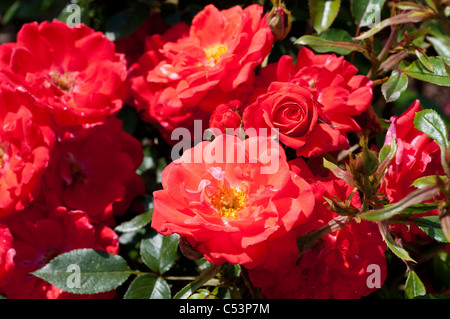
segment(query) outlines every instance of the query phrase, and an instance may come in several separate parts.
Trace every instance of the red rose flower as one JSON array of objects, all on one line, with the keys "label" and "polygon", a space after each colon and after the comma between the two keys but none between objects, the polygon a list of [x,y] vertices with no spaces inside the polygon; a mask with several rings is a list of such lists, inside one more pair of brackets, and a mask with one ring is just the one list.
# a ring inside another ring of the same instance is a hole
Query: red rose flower
[{"label": "red rose flower", "polygon": [[131,201],[145,192],[144,183],[136,171],[143,159],[142,148],[138,140],[122,130],[122,122],[116,118],[110,118],[106,123],[84,131],[84,135],[66,139],[56,144],[47,170],[44,176],[43,195],[51,207],[64,206],[74,210],[83,210],[95,221],[107,222],[113,215],[122,215],[130,205]]},{"label": "red rose flower", "polygon": [[[416,188],[411,184],[417,179],[421,177],[438,174],[444,174],[441,162],[439,146],[430,138],[424,133],[415,128],[414,123],[415,114],[421,110],[420,100],[416,100],[400,117],[391,117],[391,124],[386,137],[385,144],[390,144],[394,138],[397,145],[397,151],[394,158],[387,168],[379,191],[386,195],[390,203],[394,203],[402,199]],[[404,239],[408,241],[420,238],[429,238],[419,228],[412,223],[408,226],[401,224],[396,224],[391,228]],[[427,214],[413,215],[419,217],[432,214],[438,214],[437,210]]]},{"label": "red rose flower", "polygon": [[17,86],[34,96],[38,105],[45,108],[52,113],[58,125],[67,126],[102,123],[110,115],[115,114],[121,109],[127,89],[125,80],[127,76],[126,63],[123,55],[115,52],[114,44],[102,34],[82,24],[78,27],[72,29],[64,23],[56,20],[52,22],[32,23],[25,24],[17,34],[17,43],[8,43],[0,46],[0,79],[12,85]]},{"label": "red rose flower", "polygon": [[[366,111],[372,100],[372,82],[366,76],[356,75],[357,69],[343,58],[332,55],[317,55],[303,46],[299,53],[295,67],[290,56],[282,56],[279,61],[261,69],[261,74],[255,79],[256,92],[251,103],[244,112],[243,119],[245,128],[274,127],[280,131],[280,141],[292,148],[297,150],[297,155],[307,157],[320,155],[327,152],[338,150],[348,147],[348,139],[344,132],[361,130],[354,117]],[[275,103],[271,109],[270,103]]]},{"label": "red rose flower", "polygon": [[342,149],[348,146],[348,140],[338,130],[334,129],[323,110],[323,106],[318,101],[316,91],[308,87],[306,82],[301,85],[288,82],[272,82],[268,88],[266,93],[258,96],[255,102],[247,106],[244,112],[243,118],[246,132],[250,135],[253,134],[251,128],[273,128],[278,130],[280,141],[287,146],[297,150],[297,156],[305,155],[303,156],[319,155],[324,152]]},{"label": "red rose flower", "polygon": [[[9,272],[14,265],[13,259],[15,255],[15,251],[12,247],[13,238],[9,229],[6,225],[0,224],[0,287],[5,281],[5,274],[9,273]],[[1,294],[1,287],[0,292]]]},{"label": "red rose flower", "polygon": [[[341,180],[336,179],[330,176],[330,179],[319,179],[311,175],[308,179],[312,184],[316,199],[316,205],[308,223],[301,225],[282,238],[268,243],[268,258],[259,266],[250,270],[249,275],[254,286],[262,288],[262,292],[269,298],[304,299],[342,299],[359,298],[367,295],[379,288],[384,282],[387,272],[384,252],[386,248],[376,224],[365,221],[358,222],[354,221],[348,225],[321,238],[310,248],[299,255],[296,238],[318,228],[339,215],[328,210],[324,203],[324,196],[332,199],[334,195],[342,200],[346,199],[353,189]],[[352,205],[360,206],[359,197],[356,193],[352,199]],[[374,271],[371,267],[377,270],[380,278],[369,278]],[[302,174],[307,175],[304,164],[302,167]],[[293,166],[294,172],[299,170]]]},{"label": "red rose flower", "polygon": [[48,212],[46,207],[41,207],[38,203],[27,208],[19,215],[7,221],[13,237],[12,247],[15,251],[14,266],[6,275],[8,280],[0,286],[0,290],[10,299],[51,299],[74,298],[110,298],[114,296],[114,292],[88,296],[68,293],[30,274],[32,272],[42,267],[59,254],[75,249],[86,248],[98,249],[114,254],[118,254],[118,236],[113,230],[105,226],[92,224],[87,214],[81,211],[68,211],[62,207],[54,211]]},{"label": "red rose flower", "polygon": [[314,206],[314,197],[308,184],[299,176],[289,171],[284,152],[276,141],[262,137],[252,138],[242,141],[233,135],[220,135],[211,142],[202,142],[184,153],[182,157],[168,165],[163,172],[162,179],[163,190],[154,192],[154,208],[152,227],[165,236],[176,232],[186,238],[192,247],[203,253],[210,262],[217,264],[228,262],[252,268],[265,259],[267,242],[284,235],[295,226],[302,224],[307,220]]},{"label": "red rose flower", "polygon": [[[183,24],[178,24],[161,37],[155,36],[149,41],[151,47],[140,61],[144,66],[135,72],[131,80],[137,109],[145,114],[144,119],[149,118],[158,123],[166,140],[170,143],[170,132],[177,127],[190,128],[194,119],[201,119],[207,124],[209,117],[217,105],[227,102],[231,99],[246,99],[249,93],[248,86],[254,76],[254,68],[261,64],[272,48],[273,36],[266,20],[261,17],[263,8],[257,5],[252,5],[244,9],[239,6],[220,11],[211,4],[195,16],[189,29]],[[176,33],[180,37],[173,39]]]},{"label": "red rose flower", "polygon": [[49,127],[48,119],[45,113],[35,108],[33,99],[23,92],[13,90],[3,85],[0,88],[0,142],[0,218],[22,209],[33,199],[38,195],[41,178],[48,164],[50,151],[55,139],[55,135]]},{"label": "red rose flower", "polygon": [[209,128],[215,128],[220,129],[222,133],[226,133],[227,129],[235,131],[234,130],[241,127],[242,120],[238,110],[240,106],[240,101],[235,100],[228,103],[219,105],[212,114],[209,121]]}]

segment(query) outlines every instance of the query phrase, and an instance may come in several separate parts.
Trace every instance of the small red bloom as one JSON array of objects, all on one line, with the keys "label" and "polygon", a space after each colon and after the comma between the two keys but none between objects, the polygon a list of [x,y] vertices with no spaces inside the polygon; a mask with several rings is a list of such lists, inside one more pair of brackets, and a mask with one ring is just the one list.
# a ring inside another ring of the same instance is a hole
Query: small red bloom
[{"label": "small red bloom", "polygon": [[0,285],[0,290],[10,299],[45,299],[80,298],[112,298],[115,292],[96,295],[76,295],[68,293],[30,274],[34,271],[41,268],[59,254],[75,249],[84,248],[98,249],[114,254],[118,254],[118,236],[113,230],[105,226],[93,225],[86,213],[79,211],[68,211],[62,207],[50,212],[39,204],[33,204],[18,215],[7,221],[13,238],[12,247],[15,251],[14,264],[6,274],[7,279],[6,283]]},{"label": "small red bloom", "polygon": [[[353,189],[341,180],[331,177],[330,179],[318,178],[308,173],[305,165],[298,162],[291,163],[293,171],[301,171],[306,180],[312,184],[316,199],[316,205],[308,223],[299,226],[285,236],[268,244],[268,257],[265,262],[250,271],[250,277],[253,284],[262,289],[263,294],[270,298],[303,299],[340,299],[359,298],[367,295],[377,289],[376,285],[382,285],[386,277],[386,262],[384,252],[386,247],[375,223],[364,221],[359,222],[353,221],[348,225],[319,239],[312,247],[300,254],[297,245],[297,238],[324,225],[339,215],[328,210],[325,204],[324,197],[332,199],[334,195],[342,200],[346,199]],[[352,198],[352,205],[360,206],[359,196],[355,194]],[[378,271],[379,278],[369,278],[373,271],[370,264]]]},{"label": "small red bloom", "polygon": [[0,89],[0,204],[0,218],[22,209],[33,199],[38,195],[41,178],[48,164],[50,153],[55,137],[54,133],[49,126],[49,120],[45,113],[34,107],[34,100],[26,94],[2,85]]},{"label": "small red bloom", "polygon": [[314,205],[314,198],[309,185],[299,176],[289,171],[284,152],[276,141],[260,137],[250,138],[243,141],[232,135],[220,135],[211,142],[202,142],[184,153],[182,157],[168,165],[162,175],[163,190],[154,192],[155,201],[152,227],[165,236],[176,232],[187,239],[192,247],[202,252],[207,259],[216,265],[226,262],[244,265],[249,268],[256,266],[265,259],[267,242],[284,235],[295,226],[307,222]]},{"label": "small red bloom", "polygon": [[278,62],[269,65],[261,70],[261,74],[255,80],[256,89],[253,99],[253,103],[246,107],[243,117],[245,129],[250,128],[273,127],[279,130],[281,142],[297,151],[297,156],[316,156],[331,151],[339,150],[348,147],[348,139],[344,132],[361,130],[353,117],[359,115],[367,109],[372,99],[372,81],[361,75],[356,75],[357,69],[343,58],[332,55],[317,55],[303,46],[297,58],[297,63],[293,65],[291,56],[282,56]]},{"label": "small red bloom", "polygon": [[70,28],[67,24],[55,20],[51,22],[45,21],[39,24],[35,22],[25,24],[18,33],[16,43],[7,43],[0,46],[0,79],[10,85],[19,87],[33,96],[36,100],[37,106],[45,108],[52,113],[58,125],[67,126],[102,123],[108,116],[115,114],[121,109],[127,89],[125,80],[127,76],[126,63],[123,55],[116,53],[114,43],[109,40],[102,34],[82,24],[78,27]]},{"label": "small red bloom", "polygon": [[44,177],[43,194],[49,204],[53,207],[61,205],[73,210],[82,210],[88,213],[93,220],[105,222],[114,215],[120,215],[124,213],[134,198],[145,193],[144,183],[136,171],[143,159],[142,148],[138,140],[122,130],[122,122],[116,118],[110,118],[105,124],[97,126],[83,132],[84,134],[72,138],[68,138],[56,144],[47,170]]},{"label": "small red bloom", "polygon": [[[4,283],[5,279],[5,275],[9,272],[14,265],[13,259],[15,255],[15,251],[12,247],[13,238],[9,229],[6,225],[0,224],[0,287]],[[0,290],[1,293],[1,287]]]},{"label": "small red bloom", "polygon": [[242,121],[241,117],[239,113],[240,101],[235,100],[228,103],[219,105],[212,114],[210,118],[209,125],[210,128],[215,128],[220,129],[225,134],[227,129],[235,131],[234,130],[241,127]]},{"label": "small red bloom", "polygon": [[[421,177],[438,174],[443,174],[443,170],[441,162],[439,146],[430,138],[424,133],[415,128],[414,123],[415,114],[421,110],[420,100],[416,100],[412,104],[400,117],[391,117],[391,124],[386,137],[385,144],[390,144],[394,138],[397,145],[397,151],[394,158],[387,168],[379,191],[384,193],[388,198],[390,203],[394,203],[402,199],[416,188],[411,184],[417,179]],[[395,224],[392,229],[404,239],[410,241],[418,237],[428,238],[417,226],[410,222],[410,228],[402,224]],[[428,214],[438,214],[437,210],[435,210]]]},{"label": "small red bloom", "polygon": [[263,8],[255,4],[243,9],[239,6],[220,11],[211,4],[195,16],[189,29],[183,24],[176,25],[162,36],[154,36],[149,40],[150,48],[140,60],[141,67],[131,79],[133,92],[138,110],[144,113],[144,119],[158,123],[166,140],[170,143],[170,131],[179,126],[190,128],[194,119],[201,119],[207,123],[211,114],[217,106],[230,100],[247,98],[249,93],[248,86],[253,80],[255,67],[261,64],[272,48],[273,38],[270,28],[262,15]]}]

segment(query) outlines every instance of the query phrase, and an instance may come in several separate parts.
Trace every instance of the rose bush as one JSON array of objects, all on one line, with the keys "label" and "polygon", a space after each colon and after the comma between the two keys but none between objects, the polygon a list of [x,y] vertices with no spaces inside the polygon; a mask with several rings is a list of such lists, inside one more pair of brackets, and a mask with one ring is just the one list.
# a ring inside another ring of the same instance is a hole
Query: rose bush
[{"label": "rose bush", "polygon": [[236,298],[308,299],[447,298],[450,287],[450,146],[445,87],[450,86],[449,55],[445,48],[450,36],[448,1],[376,2],[381,21],[372,28],[365,1],[332,1],[325,11],[323,0],[285,4],[274,0],[271,5],[221,3],[199,6],[148,1],[127,1],[104,4],[92,0],[70,4],[81,10],[53,15],[59,4],[47,1],[33,5],[37,18],[17,0],[4,12],[5,5],[0,5],[1,26],[12,23],[10,41],[0,45],[0,295],[9,299],[117,298],[134,299]]}]

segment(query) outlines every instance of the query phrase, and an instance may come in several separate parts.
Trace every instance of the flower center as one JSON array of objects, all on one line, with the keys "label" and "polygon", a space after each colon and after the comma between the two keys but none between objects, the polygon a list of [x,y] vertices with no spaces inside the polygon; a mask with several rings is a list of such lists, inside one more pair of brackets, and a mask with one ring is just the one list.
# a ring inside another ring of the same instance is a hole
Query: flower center
[{"label": "flower center", "polygon": [[76,73],[74,72],[65,71],[63,75],[58,71],[51,71],[50,74],[52,84],[56,86],[62,91],[66,92],[70,92],[74,87],[76,83]]},{"label": "flower center", "polygon": [[241,210],[246,207],[247,195],[244,190],[240,187],[238,189],[234,186],[230,188],[225,186],[214,193],[211,197],[211,202],[213,206],[217,209],[221,217],[237,219],[238,217],[237,212]]},{"label": "flower center", "polygon": [[208,61],[212,58],[214,59],[216,64],[218,63],[221,56],[222,55],[227,52],[227,46],[222,44],[214,44],[216,45],[211,45],[207,47],[209,48],[204,49],[206,57]]},{"label": "flower center", "polygon": [[76,187],[76,186],[85,184],[87,180],[87,177],[83,170],[83,169],[80,164],[76,161],[74,157],[69,154],[66,158],[67,163],[69,167],[70,172],[70,176],[69,177],[64,179],[65,182],[63,187],[66,188]]}]

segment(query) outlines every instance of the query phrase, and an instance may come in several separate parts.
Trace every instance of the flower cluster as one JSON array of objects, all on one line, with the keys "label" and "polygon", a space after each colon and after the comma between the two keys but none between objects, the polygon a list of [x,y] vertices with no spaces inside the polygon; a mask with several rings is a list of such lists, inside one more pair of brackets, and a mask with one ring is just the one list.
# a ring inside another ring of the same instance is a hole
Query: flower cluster
[{"label": "flower cluster", "polygon": [[[220,11],[209,5],[193,19],[192,26],[175,25],[162,35],[154,35],[147,41],[147,49],[135,67],[136,73],[132,74],[132,90],[135,103],[144,120],[157,124],[164,138],[172,145],[171,132],[180,125],[193,131],[194,118],[206,121],[215,133],[214,139],[197,144],[167,166],[162,175],[162,190],[154,192],[155,203],[152,227],[164,235],[176,233],[182,236],[185,245],[218,266],[226,262],[247,267],[253,285],[260,288],[265,296],[272,298],[361,298],[380,288],[387,275],[385,251],[387,246],[376,222],[361,219],[357,215],[363,211],[363,194],[356,181],[339,178],[322,166],[322,156],[334,156],[350,147],[350,137],[363,137],[361,126],[370,123],[373,82],[342,57],[331,54],[316,54],[305,47],[301,48],[294,64],[291,56],[283,56],[275,63],[263,63],[274,41],[267,20],[261,17],[261,8],[257,6]],[[371,186],[372,204],[395,203],[413,190],[411,183],[417,178],[433,172],[440,163],[437,145],[424,134],[415,129],[412,116],[421,109],[417,100],[400,118],[393,117],[385,145],[394,140],[399,149],[394,160]],[[347,164],[351,169],[370,174],[369,162],[361,162],[361,157]],[[372,269],[377,271],[377,279],[372,282]]]},{"label": "flower cluster", "polygon": [[[204,258],[213,265],[234,264],[245,268],[246,286],[254,285],[267,298],[361,298],[379,290],[388,277],[387,248],[402,252],[402,243],[430,240],[430,236],[414,223],[416,217],[440,218],[449,206],[447,151],[435,139],[417,128],[414,116],[421,111],[420,101],[415,101],[402,115],[392,116],[384,128],[372,107],[375,83],[341,55],[316,53],[305,47],[300,48],[296,57],[285,55],[275,59],[271,54],[275,43],[285,38],[291,27],[292,17],[282,1],[273,1],[274,9],[265,15],[261,5],[237,6],[222,10],[210,4],[194,16],[191,24],[181,22],[168,26],[158,14],[153,14],[132,34],[115,42],[84,24],[71,27],[59,20],[27,23],[18,32],[16,42],[0,44],[0,259],[0,293],[9,298],[68,298],[87,297],[65,291],[33,275],[57,256],[75,249],[88,248],[119,255],[119,238],[114,229],[118,217],[138,211],[137,201],[150,189],[140,174],[144,155],[142,145],[172,148],[172,158],[161,174],[161,188],[152,192],[154,209],[144,216],[153,238],[140,244],[142,262],[157,274],[158,281],[165,282],[163,269],[152,269],[147,256],[154,247],[143,252],[141,248],[154,243],[152,239],[178,233],[180,252],[189,259]],[[126,132],[118,115],[119,111],[136,111],[134,120],[145,127],[137,138]],[[428,204],[441,194],[448,205],[419,205],[418,209],[432,207],[423,214],[405,214],[390,220],[400,210],[418,204]],[[94,298],[115,297],[114,289],[86,296]],[[426,197],[413,198],[420,187],[430,192]],[[381,133],[385,127],[385,143],[372,133]],[[423,177],[425,186],[414,183]]]},{"label": "flower cluster", "polygon": [[[72,29],[62,22],[26,23],[19,32],[15,43],[5,43],[0,46],[0,123],[2,128],[0,136],[0,291],[8,298],[74,298],[78,296],[66,292],[30,274],[61,253],[80,248],[91,248],[118,254],[118,236],[113,229],[115,216],[124,214],[135,198],[145,192],[144,184],[136,172],[143,158],[140,142],[123,130],[121,121],[114,116],[121,109],[127,93],[127,70],[124,55],[115,52],[114,44],[101,33],[82,25]],[[91,296],[95,298],[110,298],[114,292]]]}]

